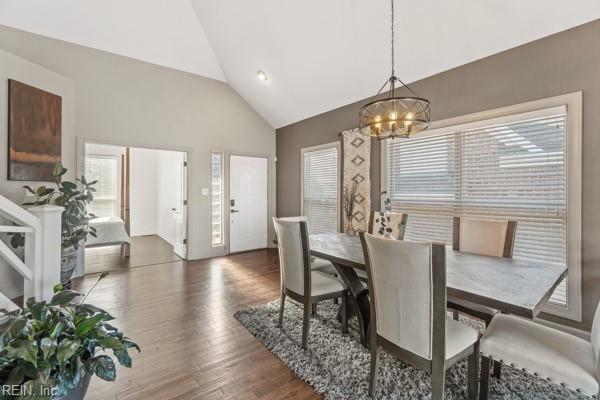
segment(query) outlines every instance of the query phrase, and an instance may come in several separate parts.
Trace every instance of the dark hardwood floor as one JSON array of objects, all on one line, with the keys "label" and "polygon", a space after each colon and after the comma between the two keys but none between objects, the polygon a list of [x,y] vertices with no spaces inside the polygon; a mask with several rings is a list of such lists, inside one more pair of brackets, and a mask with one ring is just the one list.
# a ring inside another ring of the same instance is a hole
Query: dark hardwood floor
[{"label": "dark hardwood floor", "polygon": [[[179,399],[321,399],[307,384],[300,380],[278,359],[272,354],[232,316],[239,309],[273,300],[279,297],[279,272],[276,250],[262,250],[217,258],[190,262],[182,261],[118,270],[102,281],[87,300],[106,309],[117,319],[115,325],[140,344],[143,353],[133,355],[133,369],[119,368],[116,384],[94,378],[86,399],[158,399],[162,400]],[[86,291],[98,278],[92,275],[74,281],[75,289]]]},{"label": "dark hardwood floor", "polygon": [[173,252],[173,247],[163,239],[156,235],[131,237],[131,244],[130,257],[123,259],[120,246],[111,246],[86,248],[85,252],[86,262],[86,274],[90,274],[151,265],[177,261],[182,259]]}]

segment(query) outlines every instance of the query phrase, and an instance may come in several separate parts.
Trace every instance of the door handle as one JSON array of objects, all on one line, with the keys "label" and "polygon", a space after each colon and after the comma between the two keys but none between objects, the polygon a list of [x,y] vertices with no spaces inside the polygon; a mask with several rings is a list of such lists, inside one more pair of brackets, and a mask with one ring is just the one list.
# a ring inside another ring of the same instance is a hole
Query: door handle
[{"label": "door handle", "polygon": [[240,210],[231,209],[230,212],[233,213],[238,213],[239,211]]},{"label": "door handle", "polygon": [[172,208],[171,211],[176,211],[176,208]]}]

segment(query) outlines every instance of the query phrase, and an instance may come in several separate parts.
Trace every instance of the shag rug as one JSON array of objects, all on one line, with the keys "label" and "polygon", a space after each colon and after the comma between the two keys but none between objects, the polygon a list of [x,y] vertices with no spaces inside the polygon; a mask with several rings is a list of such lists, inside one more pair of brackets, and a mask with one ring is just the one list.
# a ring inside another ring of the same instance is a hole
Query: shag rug
[{"label": "shag rug", "polygon": [[[370,361],[370,352],[360,344],[355,320],[351,320],[349,334],[342,334],[340,324],[336,318],[338,306],[329,301],[319,303],[317,318],[312,317],[307,350],[301,350],[302,320],[302,306],[287,298],[282,329],[277,328],[279,300],[266,304],[236,312],[235,317],[274,354],[280,359],[300,378],[312,386],[317,393],[324,394],[325,399],[371,399],[368,393],[368,377]],[[490,378],[490,399],[525,400],[542,399],[546,400],[587,399],[590,398],[508,366],[503,364],[502,379]],[[381,350],[376,399],[430,399],[430,375],[400,361]],[[465,359],[451,367],[446,373],[446,399],[467,399],[467,364]],[[461,317],[462,322],[484,329],[477,321]]]}]

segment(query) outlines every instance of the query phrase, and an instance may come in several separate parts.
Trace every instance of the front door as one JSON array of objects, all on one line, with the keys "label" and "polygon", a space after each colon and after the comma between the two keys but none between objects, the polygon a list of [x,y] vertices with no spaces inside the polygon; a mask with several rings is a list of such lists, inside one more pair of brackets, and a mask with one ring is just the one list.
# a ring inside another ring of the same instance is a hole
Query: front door
[{"label": "front door", "polygon": [[231,155],[230,160],[230,203],[230,252],[238,252],[256,249],[267,248],[267,221],[268,165],[267,158],[259,157],[239,156]]}]

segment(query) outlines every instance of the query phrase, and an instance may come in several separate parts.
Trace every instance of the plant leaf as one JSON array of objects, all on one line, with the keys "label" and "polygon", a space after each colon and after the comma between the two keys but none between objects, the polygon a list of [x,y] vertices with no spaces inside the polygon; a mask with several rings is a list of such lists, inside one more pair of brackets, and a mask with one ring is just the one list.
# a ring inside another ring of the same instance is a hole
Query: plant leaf
[{"label": "plant leaf", "polygon": [[10,358],[19,359],[19,358],[31,363],[35,366],[37,365],[37,355],[38,347],[36,341],[22,340],[15,340],[8,345],[5,350],[7,354]]},{"label": "plant leaf", "polygon": [[4,383],[2,384],[6,386],[19,385],[24,382],[23,381],[25,377],[25,376],[24,372],[22,368],[18,366],[17,366],[12,369],[7,379]]},{"label": "plant leaf", "polygon": [[57,347],[57,340],[53,338],[47,337],[45,337],[40,340],[40,348],[42,351],[44,360],[48,360],[56,351]]},{"label": "plant leaf", "polygon": [[75,334],[79,337],[83,336],[87,333],[94,327],[103,321],[107,321],[113,319],[109,314],[98,314],[86,319],[78,325],[76,327]]},{"label": "plant leaf", "polygon": [[79,350],[81,344],[79,340],[64,339],[58,344],[58,348],[56,354],[57,359],[58,363],[62,366],[68,360]]},{"label": "plant leaf", "polygon": [[82,296],[82,294],[78,292],[70,290],[64,290],[59,292],[54,295],[51,301],[51,305],[64,305],[70,302],[77,297]]},{"label": "plant leaf", "polygon": [[107,381],[114,381],[116,378],[116,370],[115,365],[113,361],[109,356],[105,355],[100,355],[102,356],[97,357],[95,361],[95,368],[94,373],[100,378]]},{"label": "plant leaf", "polygon": [[123,350],[115,350],[113,351],[118,360],[120,364],[121,365],[128,368],[131,368],[132,364],[132,360],[128,353],[126,349],[121,349]]}]

